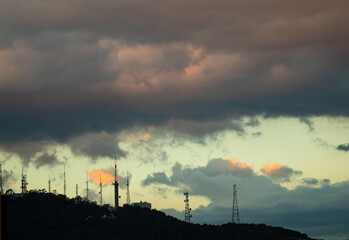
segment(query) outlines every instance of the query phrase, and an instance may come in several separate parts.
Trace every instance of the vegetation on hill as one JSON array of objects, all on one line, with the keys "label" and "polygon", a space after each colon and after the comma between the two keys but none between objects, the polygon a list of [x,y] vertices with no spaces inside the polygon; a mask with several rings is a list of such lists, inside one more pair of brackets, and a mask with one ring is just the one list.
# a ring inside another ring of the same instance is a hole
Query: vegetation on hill
[{"label": "vegetation on hill", "polygon": [[229,223],[218,226],[212,225],[202,225],[183,222],[162,212],[155,210],[144,209],[137,207],[125,206],[119,209],[114,217],[114,210],[109,205],[99,206],[95,203],[79,197],[70,199],[62,195],[57,195],[40,191],[31,191],[30,193],[19,195],[9,195],[7,210],[7,215],[8,235],[10,240],[31,239],[52,239],[50,240],[61,239],[97,240],[120,239],[192,239],[242,239],[246,240],[253,239],[285,240],[298,239],[310,239],[304,234],[294,231],[278,227],[272,227],[261,224],[233,224]]}]

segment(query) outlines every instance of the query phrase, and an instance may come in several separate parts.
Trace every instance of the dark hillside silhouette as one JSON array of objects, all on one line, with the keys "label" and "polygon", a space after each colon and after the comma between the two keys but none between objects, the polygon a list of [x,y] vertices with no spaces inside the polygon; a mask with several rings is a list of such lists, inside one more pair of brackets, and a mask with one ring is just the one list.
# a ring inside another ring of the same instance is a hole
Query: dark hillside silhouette
[{"label": "dark hillside silhouette", "polygon": [[31,191],[30,193],[22,195],[9,195],[7,209],[8,223],[8,234],[10,240],[31,239],[49,239],[53,240],[58,239],[89,239],[93,240],[124,239],[228,239],[244,240],[255,239],[283,240],[310,239],[304,234],[294,231],[278,227],[272,227],[261,224],[260,225],[250,224],[224,224],[220,226],[192,224],[181,221],[164,213],[159,211],[127,206],[119,209],[115,217],[112,210],[109,205],[99,206],[95,203],[85,200],[80,197],[71,199],[67,198],[63,195],[57,195],[40,191]]}]

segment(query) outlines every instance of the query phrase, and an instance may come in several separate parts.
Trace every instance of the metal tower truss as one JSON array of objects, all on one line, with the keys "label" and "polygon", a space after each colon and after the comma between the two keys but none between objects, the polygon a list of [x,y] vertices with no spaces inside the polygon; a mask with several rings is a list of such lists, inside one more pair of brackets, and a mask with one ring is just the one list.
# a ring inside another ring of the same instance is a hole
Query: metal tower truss
[{"label": "metal tower truss", "polygon": [[234,184],[233,187],[233,201],[232,218],[232,223],[238,223],[239,225],[240,221],[238,206],[237,195],[237,191],[236,184]]},{"label": "metal tower truss", "polygon": [[189,222],[191,222],[191,218],[192,216],[190,212],[191,212],[191,208],[189,206],[189,196],[188,192],[185,192],[184,194],[185,198],[184,203],[185,201],[185,222],[191,223]]}]

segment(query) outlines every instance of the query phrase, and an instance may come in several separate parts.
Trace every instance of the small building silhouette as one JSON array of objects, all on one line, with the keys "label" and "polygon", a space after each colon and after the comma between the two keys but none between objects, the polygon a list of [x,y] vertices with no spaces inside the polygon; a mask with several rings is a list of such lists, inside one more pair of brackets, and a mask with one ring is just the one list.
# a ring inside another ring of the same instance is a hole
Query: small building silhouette
[{"label": "small building silhouette", "polygon": [[143,208],[146,208],[151,210],[151,203],[145,202],[140,201],[139,203],[137,202],[131,204],[131,206],[135,206]]}]

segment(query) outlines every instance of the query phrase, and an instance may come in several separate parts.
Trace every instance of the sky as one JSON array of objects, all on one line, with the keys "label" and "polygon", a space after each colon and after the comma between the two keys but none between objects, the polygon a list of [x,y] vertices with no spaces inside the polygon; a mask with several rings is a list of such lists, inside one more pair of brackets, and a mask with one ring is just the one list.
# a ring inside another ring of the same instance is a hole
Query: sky
[{"label": "sky", "polygon": [[120,186],[121,204],[126,202],[126,176],[129,171],[131,202],[148,201],[155,208],[184,220],[184,191],[188,191],[194,223],[222,224],[231,221],[232,205],[232,185],[237,184],[240,221],[244,223],[261,223],[289,228],[317,237],[333,240],[349,238],[349,138],[349,33],[347,29],[349,5],[348,0],[245,0],[187,1],[177,0],[103,0],[74,0],[46,1],[0,0],[0,159],[3,169],[4,188],[19,192],[22,165],[27,176],[29,189],[48,189],[48,180],[50,176],[52,189],[63,194],[63,170],[65,164],[67,180],[67,196],[74,197],[77,183],[81,197],[86,195],[86,181],[89,181],[89,198],[96,202],[99,198],[99,172],[103,175],[103,202],[113,205],[113,181],[114,159],[117,159]]}]

